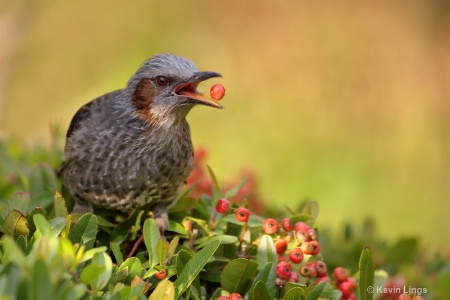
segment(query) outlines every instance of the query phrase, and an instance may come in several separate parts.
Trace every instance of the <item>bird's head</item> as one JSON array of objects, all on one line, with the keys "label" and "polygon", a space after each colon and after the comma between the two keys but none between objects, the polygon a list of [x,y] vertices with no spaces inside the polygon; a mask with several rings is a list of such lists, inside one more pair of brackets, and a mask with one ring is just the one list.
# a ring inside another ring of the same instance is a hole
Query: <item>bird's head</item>
[{"label": "bird's head", "polygon": [[158,54],[145,61],[144,63],[131,78],[126,89],[128,93],[131,104],[138,117],[152,123],[156,123],[170,119],[172,120],[184,118],[192,107],[198,104],[219,108],[223,108],[220,104],[197,91],[197,87],[199,83],[207,79],[215,77],[222,77],[219,73],[207,71],[203,72],[198,71],[197,67],[190,61],[184,58],[167,54]]}]

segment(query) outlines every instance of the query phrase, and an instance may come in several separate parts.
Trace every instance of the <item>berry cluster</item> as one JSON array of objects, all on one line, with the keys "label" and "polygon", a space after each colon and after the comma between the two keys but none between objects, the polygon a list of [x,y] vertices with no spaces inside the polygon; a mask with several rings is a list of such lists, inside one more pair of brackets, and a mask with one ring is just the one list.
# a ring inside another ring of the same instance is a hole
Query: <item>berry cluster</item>
[{"label": "berry cluster", "polygon": [[356,299],[356,295],[352,292],[357,288],[357,283],[355,279],[351,277],[348,276],[347,270],[342,267],[338,267],[334,269],[333,273],[333,277],[335,281],[336,286],[342,293],[342,298],[345,299]]},{"label": "berry cluster", "polygon": [[[276,267],[276,273],[275,284],[281,288],[288,282],[298,283],[301,275],[304,280],[300,281],[306,283],[317,284],[324,281],[331,284],[328,274],[327,265],[321,260],[315,258],[320,251],[320,247],[316,230],[304,222],[296,222],[294,227],[290,218],[283,218],[280,224],[274,218],[266,218],[262,224],[262,230],[269,235],[275,235],[274,240],[275,249],[278,256],[278,263]],[[341,267],[337,267],[333,272],[332,276],[336,286],[342,293],[342,299],[348,300],[357,298],[353,292],[357,286],[356,278],[349,277],[347,271]],[[249,210],[244,207],[240,207],[234,210],[236,220],[240,222],[248,222],[250,215]],[[230,210],[230,202],[224,198],[220,198],[216,204],[216,212],[224,214]],[[229,297],[222,296],[218,299],[241,299],[239,294],[234,293]]]}]

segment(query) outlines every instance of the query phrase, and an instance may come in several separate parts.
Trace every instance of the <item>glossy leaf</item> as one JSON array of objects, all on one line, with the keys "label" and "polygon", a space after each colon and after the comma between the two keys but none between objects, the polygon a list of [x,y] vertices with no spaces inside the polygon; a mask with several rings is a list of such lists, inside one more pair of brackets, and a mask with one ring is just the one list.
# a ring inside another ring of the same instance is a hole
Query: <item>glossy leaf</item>
[{"label": "glossy leaf", "polygon": [[361,300],[366,300],[373,299],[373,293],[370,293],[370,287],[374,288],[374,267],[371,250],[367,247],[365,247],[362,252],[359,263],[359,269],[360,275],[359,288],[360,296]]},{"label": "glossy leaf", "polygon": [[253,261],[246,259],[240,258],[232,261],[227,264],[224,269],[222,273],[221,286],[224,290],[236,292],[242,295],[244,295],[252,283],[257,271],[258,264]]},{"label": "glossy leaf", "polygon": [[162,280],[158,285],[148,299],[151,300],[171,300],[175,299],[175,294],[176,296],[175,289],[175,284],[168,280]]},{"label": "glossy leaf", "polygon": [[213,255],[220,245],[220,241],[213,241],[195,254],[189,261],[177,279],[174,283],[176,296],[179,296],[186,291],[186,290],[190,285]]},{"label": "glossy leaf", "polygon": [[275,298],[278,291],[278,288],[274,283],[275,278],[277,277],[276,272],[276,264],[274,263],[267,263],[258,273],[253,281],[253,285],[250,289],[250,291],[249,298],[252,299],[253,294],[253,289],[256,282],[260,281],[264,283],[271,299]]},{"label": "glossy leaf", "polygon": [[251,299],[258,300],[269,300],[274,299],[274,298],[270,296],[267,288],[265,284],[262,280],[258,280],[260,281],[256,281],[256,283],[253,287],[251,291]]},{"label": "glossy leaf", "polygon": [[155,221],[155,220],[149,218],[145,220],[143,227],[144,241],[146,247],[149,255],[149,260],[150,268],[153,268],[158,262],[157,249],[157,245],[158,241],[161,237],[160,234],[159,229]]},{"label": "glossy leaf", "polygon": [[65,201],[61,193],[57,190],[54,195],[54,204],[55,216],[57,217],[61,217],[65,218],[68,216],[68,212]]},{"label": "glossy leaf", "polygon": [[265,266],[269,263],[277,263],[278,259],[278,258],[272,236],[267,235],[263,235],[259,244],[256,258],[256,262],[257,262],[259,267],[261,267]]},{"label": "glossy leaf", "polygon": [[111,249],[114,256],[118,265],[121,265],[123,262],[123,257],[122,253],[120,249],[120,245],[117,243],[112,243],[114,242],[110,243],[110,249]]},{"label": "glossy leaf", "polygon": [[304,295],[304,291],[303,289],[299,287],[296,287],[291,289],[284,295],[283,300],[296,300],[300,299],[300,297]]},{"label": "glossy leaf", "polygon": [[88,213],[82,216],[75,224],[73,228],[69,234],[69,238],[73,244],[77,243],[85,245],[86,249],[91,249],[94,244],[97,232],[97,220],[94,214]]}]

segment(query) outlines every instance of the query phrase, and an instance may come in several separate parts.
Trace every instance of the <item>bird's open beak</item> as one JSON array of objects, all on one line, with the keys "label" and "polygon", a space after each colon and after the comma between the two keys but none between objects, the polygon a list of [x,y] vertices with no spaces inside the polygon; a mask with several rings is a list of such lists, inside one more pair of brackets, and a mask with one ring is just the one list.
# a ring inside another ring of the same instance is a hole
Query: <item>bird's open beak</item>
[{"label": "bird's open beak", "polygon": [[206,71],[204,72],[197,72],[188,80],[176,86],[174,93],[178,95],[187,97],[188,99],[185,103],[200,104],[210,106],[222,109],[223,108],[220,104],[197,91],[197,87],[199,83],[210,78],[217,77],[222,77],[222,75],[215,72]]}]

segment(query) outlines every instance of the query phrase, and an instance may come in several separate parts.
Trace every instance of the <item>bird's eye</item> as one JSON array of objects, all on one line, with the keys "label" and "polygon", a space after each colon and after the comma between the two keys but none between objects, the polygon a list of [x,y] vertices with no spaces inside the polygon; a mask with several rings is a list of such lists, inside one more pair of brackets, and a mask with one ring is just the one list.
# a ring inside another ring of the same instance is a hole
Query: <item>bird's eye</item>
[{"label": "bird's eye", "polygon": [[169,79],[166,77],[162,76],[158,76],[157,78],[156,76],[156,83],[160,86],[165,86],[169,83]]}]

